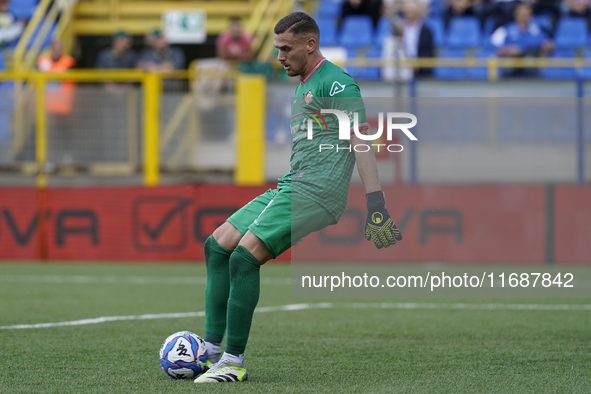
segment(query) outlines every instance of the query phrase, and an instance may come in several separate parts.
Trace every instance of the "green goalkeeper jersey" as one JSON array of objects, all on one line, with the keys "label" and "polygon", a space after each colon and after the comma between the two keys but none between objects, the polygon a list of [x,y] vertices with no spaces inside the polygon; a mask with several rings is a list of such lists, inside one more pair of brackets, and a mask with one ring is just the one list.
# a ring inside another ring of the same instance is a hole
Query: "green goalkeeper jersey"
[{"label": "green goalkeeper jersey", "polygon": [[[321,114],[321,109],[334,109],[346,112],[350,120],[350,131],[353,127],[353,114],[358,113],[358,126],[360,130],[367,128],[365,109],[358,85],[354,79],[341,68],[323,58],[317,64],[297,86],[293,103],[291,120],[292,152],[290,160],[291,171],[279,180],[279,187],[291,187],[292,191],[304,195],[322,206],[338,221],[347,203],[348,190],[355,162],[355,156],[349,140],[339,140],[339,119],[333,114]],[[308,119],[312,119],[313,131],[313,139],[307,139]]]}]

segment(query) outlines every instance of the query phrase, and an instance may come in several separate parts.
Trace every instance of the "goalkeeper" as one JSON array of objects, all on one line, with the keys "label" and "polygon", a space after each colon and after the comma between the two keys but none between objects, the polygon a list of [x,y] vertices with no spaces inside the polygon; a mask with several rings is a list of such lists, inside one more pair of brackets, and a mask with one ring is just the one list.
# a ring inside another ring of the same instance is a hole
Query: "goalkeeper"
[{"label": "goalkeeper", "polygon": [[[368,152],[358,152],[350,147],[365,143],[353,133],[350,140],[340,140],[338,118],[332,114],[321,114],[321,109],[336,109],[350,114],[358,113],[359,131],[368,129],[365,117],[365,110],[357,83],[342,69],[326,60],[319,51],[318,45],[320,32],[317,23],[304,12],[294,12],[281,19],[274,28],[278,60],[289,76],[299,76],[291,118],[292,150],[290,172],[279,180],[277,187],[255,198],[235,213],[205,241],[205,251],[207,278],[205,297],[205,340],[211,365],[208,371],[196,379],[196,383],[234,382],[247,380],[244,356],[254,311],[259,299],[260,277],[259,272],[261,265],[281,254],[302,238],[329,225],[337,223],[346,205],[349,185],[355,162],[366,192],[368,212],[365,231],[367,239],[373,241],[377,248],[387,247],[401,240],[400,232],[390,217],[381,191],[373,149],[360,149]],[[313,139],[307,139],[308,119],[313,119]],[[339,146],[339,150],[318,150],[321,144]],[[220,345],[227,331],[225,352],[221,356]]]}]

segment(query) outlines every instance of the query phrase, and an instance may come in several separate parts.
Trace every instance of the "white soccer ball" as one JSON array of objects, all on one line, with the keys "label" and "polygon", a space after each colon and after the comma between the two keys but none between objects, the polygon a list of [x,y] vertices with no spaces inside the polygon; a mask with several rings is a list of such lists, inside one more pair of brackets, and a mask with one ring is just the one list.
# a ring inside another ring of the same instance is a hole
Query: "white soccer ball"
[{"label": "white soccer ball", "polygon": [[207,359],[207,354],[205,344],[202,338],[194,333],[187,331],[181,331],[173,334],[168,337],[161,346],[159,356],[161,365],[165,373],[172,378],[177,379],[189,379],[197,376],[204,372]]}]

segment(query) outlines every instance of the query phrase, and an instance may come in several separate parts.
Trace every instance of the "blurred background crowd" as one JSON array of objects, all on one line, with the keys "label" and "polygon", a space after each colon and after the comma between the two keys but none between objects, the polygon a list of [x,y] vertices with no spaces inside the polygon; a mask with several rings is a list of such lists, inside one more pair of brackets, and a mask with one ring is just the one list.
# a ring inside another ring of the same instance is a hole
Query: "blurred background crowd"
[{"label": "blurred background crowd", "polygon": [[[320,44],[330,59],[337,62],[360,58],[386,59],[425,58],[447,58],[530,57],[547,56],[563,58],[589,57],[591,45],[588,32],[591,19],[591,0],[320,0],[312,2],[304,1],[296,2],[294,8],[308,11],[316,18],[321,30]],[[170,45],[161,29],[151,29],[142,36],[130,35],[125,28],[118,29],[109,37],[80,37],[77,45],[65,56],[63,44],[48,37],[43,45],[47,50],[37,61],[38,69],[45,71],[61,71],[73,67],[107,69],[177,70],[187,68],[194,59],[215,58],[224,61],[246,73],[262,73],[270,79],[284,77],[280,69],[273,69],[273,54],[263,60],[258,56],[253,34],[247,32],[240,16],[227,17],[227,28],[201,45]],[[0,0],[0,40],[5,56],[0,57],[0,69],[10,67],[10,51],[14,49],[37,5],[37,0]],[[412,74],[447,79],[467,77],[482,78],[487,75],[459,68],[431,67],[411,70],[391,67],[358,67],[348,69],[353,77],[363,79],[408,79]],[[574,76],[571,69],[541,71],[541,77],[565,78]],[[539,76],[538,70],[504,70],[504,76]],[[55,0],[66,8],[71,0]],[[216,67],[225,67],[220,61]]]}]

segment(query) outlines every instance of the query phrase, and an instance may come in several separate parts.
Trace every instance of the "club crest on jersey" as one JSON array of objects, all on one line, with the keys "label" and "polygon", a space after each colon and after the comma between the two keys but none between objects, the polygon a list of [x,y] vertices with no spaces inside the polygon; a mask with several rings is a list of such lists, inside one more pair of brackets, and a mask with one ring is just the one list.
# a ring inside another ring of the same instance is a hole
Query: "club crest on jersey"
[{"label": "club crest on jersey", "polygon": [[303,93],[303,96],[301,104],[305,104],[306,105],[310,104],[311,101],[313,97],[312,90],[310,90],[304,95]]}]

